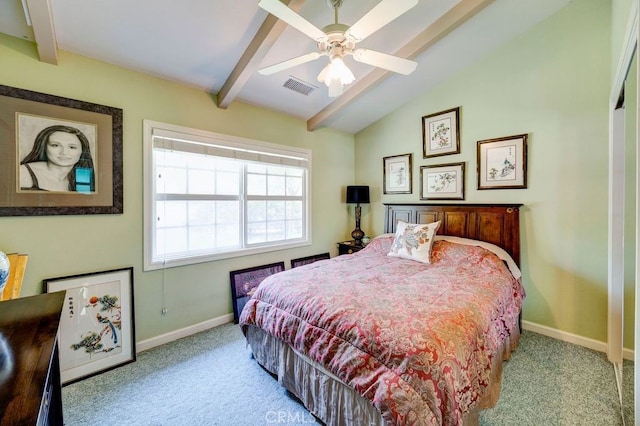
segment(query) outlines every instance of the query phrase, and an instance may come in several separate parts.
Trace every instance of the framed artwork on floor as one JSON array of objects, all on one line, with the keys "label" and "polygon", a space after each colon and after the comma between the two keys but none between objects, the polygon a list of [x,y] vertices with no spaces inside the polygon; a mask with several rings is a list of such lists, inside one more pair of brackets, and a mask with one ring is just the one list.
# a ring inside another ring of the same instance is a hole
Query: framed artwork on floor
[{"label": "framed artwork on floor", "polygon": [[278,262],[239,270],[230,271],[230,277],[232,296],[232,300],[234,316],[234,323],[238,323],[241,312],[247,302],[255,292],[260,283],[267,277],[274,274],[285,270],[284,262]]},{"label": "framed artwork on floor", "polygon": [[134,320],[133,285],[133,266],[101,272],[83,274],[44,280],[44,292],[52,292],[66,290],[65,302],[61,316],[58,340],[61,377],[62,384],[68,384],[136,360]]},{"label": "framed artwork on floor", "polygon": [[465,163],[457,163],[445,164],[421,167],[421,199],[426,200],[432,200],[436,199],[445,200],[464,200],[464,177]]},{"label": "framed artwork on floor", "polygon": [[327,253],[323,253],[305,257],[295,259],[291,259],[291,267],[294,268],[305,265],[313,263],[317,261],[326,259],[330,259],[330,252],[325,252]]},{"label": "framed artwork on floor", "polygon": [[477,144],[477,173],[478,189],[521,189],[527,187],[527,134],[517,135],[478,141]]}]

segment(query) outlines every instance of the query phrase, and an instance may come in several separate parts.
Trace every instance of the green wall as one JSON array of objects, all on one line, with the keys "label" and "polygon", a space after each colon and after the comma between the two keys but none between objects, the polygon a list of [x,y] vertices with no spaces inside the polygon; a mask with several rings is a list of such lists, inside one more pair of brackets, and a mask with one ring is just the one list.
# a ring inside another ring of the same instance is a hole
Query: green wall
[{"label": "green wall", "polygon": [[[335,242],[348,238],[349,209],[341,197],[344,187],[354,182],[354,136],[329,129],[308,132],[304,121],[238,102],[226,110],[218,109],[211,95],[205,92],[61,51],[58,66],[40,63],[33,43],[0,34],[0,84],[121,108],[124,116],[124,215],[20,217],[0,217],[0,251],[29,253],[29,260],[22,295],[26,296],[41,293],[43,279],[134,266],[136,335],[139,341],[232,313],[228,271],[283,260],[289,268],[289,259],[329,251],[337,255]],[[174,268],[164,271],[142,272],[143,200],[143,164],[142,127],[143,118],[226,134],[312,149],[312,224],[313,246]],[[168,315],[161,315],[162,306],[168,307]]]},{"label": "green wall", "polygon": [[[356,182],[371,185],[373,203],[362,225],[375,234],[381,233],[384,215],[383,202],[420,202],[420,166],[463,161],[466,165],[465,188],[467,203],[522,203],[521,228],[523,281],[527,292],[523,315],[524,320],[600,341],[606,341],[607,323],[608,107],[611,72],[611,2],[599,0],[576,0],[556,14],[439,85],[356,135]],[[477,190],[476,163],[476,141],[523,133],[529,134],[528,189]],[[461,106],[461,153],[423,160],[421,116]],[[413,195],[382,195],[382,157],[413,152]]]}]

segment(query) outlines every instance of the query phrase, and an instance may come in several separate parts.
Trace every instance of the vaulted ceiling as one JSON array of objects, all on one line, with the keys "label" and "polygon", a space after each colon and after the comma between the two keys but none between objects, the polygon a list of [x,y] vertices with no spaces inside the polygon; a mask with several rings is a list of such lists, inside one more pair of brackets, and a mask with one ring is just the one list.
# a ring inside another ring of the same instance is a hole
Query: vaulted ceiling
[{"label": "vaulted ceiling", "polygon": [[[306,120],[309,131],[325,126],[355,133],[427,90],[564,7],[573,0],[419,0],[416,6],[367,38],[358,46],[414,60],[418,63],[416,71],[407,76],[397,74],[354,61],[349,57],[344,60],[357,79],[337,98],[328,97],[326,86],[316,78],[329,59],[325,57],[267,76],[257,73],[260,68],[317,50],[315,41],[261,9],[257,0],[3,0],[0,4],[0,32],[36,42],[40,61],[65,66],[57,52],[63,50],[202,89],[216,95],[218,108],[227,108],[240,101],[275,110]],[[319,28],[334,22],[335,15],[327,0],[281,0],[290,8]],[[351,25],[378,4],[381,0],[344,0],[339,12],[340,23]]]}]

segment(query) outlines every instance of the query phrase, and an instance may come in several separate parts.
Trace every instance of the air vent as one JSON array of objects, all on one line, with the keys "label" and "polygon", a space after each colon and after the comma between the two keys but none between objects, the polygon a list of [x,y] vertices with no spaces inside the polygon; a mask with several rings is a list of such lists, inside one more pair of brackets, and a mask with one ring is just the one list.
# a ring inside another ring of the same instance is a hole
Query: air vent
[{"label": "air vent", "polygon": [[307,96],[317,89],[319,88],[311,84],[305,82],[292,76],[288,76],[290,78],[283,83],[283,87],[287,88],[294,91]]}]

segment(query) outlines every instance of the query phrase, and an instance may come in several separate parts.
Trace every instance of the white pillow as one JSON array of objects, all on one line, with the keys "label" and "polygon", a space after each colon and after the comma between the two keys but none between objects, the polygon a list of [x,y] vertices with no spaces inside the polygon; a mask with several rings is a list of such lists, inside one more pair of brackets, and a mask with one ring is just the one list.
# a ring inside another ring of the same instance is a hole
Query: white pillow
[{"label": "white pillow", "polygon": [[399,220],[396,227],[395,237],[388,256],[412,260],[429,264],[430,260],[431,250],[436,232],[440,225],[440,221],[427,224],[410,224]]}]

